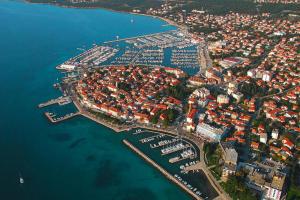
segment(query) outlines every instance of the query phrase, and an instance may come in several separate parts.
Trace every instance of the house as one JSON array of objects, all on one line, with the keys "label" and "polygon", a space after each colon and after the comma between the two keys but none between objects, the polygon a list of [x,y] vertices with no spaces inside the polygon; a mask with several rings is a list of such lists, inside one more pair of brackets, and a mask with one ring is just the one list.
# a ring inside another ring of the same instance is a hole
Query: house
[{"label": "house", "polygon": [[240,102],[243,96],[243,93],[239,92],[233,92],[232,95],[232,97],[236,99],[238,103],[239,102]]},{"label": "house", "polygon": [[233,148],[225,148],[223,153],[224,165],[222,171],[222,175],[221,177],[222,181],[226,182],[229,179],[227,178],[231,175],[234,175],[236,171],[238,158],[238,154],[236,150]]},{"label": "house", "polygon": [[266,144],[268,140],[267,133],[263,132],[261,133],[260,134],[260,142]]},{"label": "house", "polygon": [[194,131],[196,127],[195,123],[188,123],[186,126],[187,131],[191,131],[190,132]]},{"label": "house", "polygon": [[252,149],[257,150],[259,149],[259,143],[255,142],[251,142],[251,145],[250,145]]},{"label": "house", "polygon": [[291,150],[293,149],[295,145],[293,145],[295,144],[288,139],[289,138],[284,138],[282,141],[283,145]]},{"label": "house", "polygon": [[217,102],[220,104],[228,104],[229,102],[229,97],[227,95],[223,95],[221,94],[217,96]]},{"label": "house", "polygon": [[192,109],[187,115],[187,121],[188,123],[192,123],[197,113],[197,110],[196,109]]},{"label": "house", "polygon": [[271,80],[272,76],[272,72],[268,71],[264,71],[262,75],[262,79],[263,81],[268,82]]},{"label": "house", "polygon": [[278,139],[279,135],[279,130],[277,129],[273,129],[272,132],[272,139]]}]

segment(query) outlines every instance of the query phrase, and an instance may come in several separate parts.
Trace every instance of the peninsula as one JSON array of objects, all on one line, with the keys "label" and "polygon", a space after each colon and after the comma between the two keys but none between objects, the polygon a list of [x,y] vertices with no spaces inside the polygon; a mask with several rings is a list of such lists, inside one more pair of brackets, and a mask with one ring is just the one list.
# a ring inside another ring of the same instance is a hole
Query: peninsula
[{"label": "peninsula", "polygon": [[[218,199],[266,199],[279,200],[283,198],[292,199],[300,198],[299,188],[300,130],[299,116],[300,108],[299,47],[300,41],[299,2],[291,0],[287,1],[243,1],[240,6],[234,7],[231,0],[226,9],[219,9],[209,3],[198,4],[192,1],[188,3],[173,1],[164,3],[147,1],[143,4],[113,4],[109,5],[103,1],[60,1],[55,3],[62,6],[83,7],[101,7],[161,17],[184,28],[180,30],[132,38],[118,39],[104,43],[102,46],[97,45],[57,67],[67,73],[59,87],[65,95],[72,99],[78,110],[74,115],[81,114],[118,132],[125,131],[132,131],[138,135],[148,131],[158,131],[163,138],[165,134],[176,138],[174,144],[171,139],[161,141],[159,135],[142,138],[137,146],[124,139],[125,144],[176,183],[184,174],[201,169],[217,194],[209,197]],[[141,150],[148,141],[151,149],[161,147],[161,154],[185,149],[183,155],[170,158],[169,163],[179,160],[193,157],[199,151],[196,157],[198,162],[190,161],[187,166],[180,164],[180,175],[168,173]],[[194,197],[204,198],[197,188],[188,182],[177,184]],[[192,141],[193,145],[175,143],[179,137],[186,143]],[[190,146],[196,147],[194,151],[188,152]],[[162,147],[168,143],[172,143],[171,147]],[[200,4],[207,9],[198,8]],[[228,1],[220,1],[220,5]]]}]

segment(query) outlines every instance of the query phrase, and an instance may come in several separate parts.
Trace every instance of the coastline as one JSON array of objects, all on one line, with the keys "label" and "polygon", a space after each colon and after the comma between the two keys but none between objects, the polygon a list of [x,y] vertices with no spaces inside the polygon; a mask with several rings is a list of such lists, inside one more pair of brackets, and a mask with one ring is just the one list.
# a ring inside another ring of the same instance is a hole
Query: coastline
[{"label": "coastline", "polygon": [[[155,127],[151,127],[139,124],[129,125],[120,125],[112,123],[106,120],[100,118],[85,110],[77,100],[76,97],[72,97],[74,104],[78,110],[78,114],[106,127],[112,130],[116,133],[124,132],[139,128],[144,129],[148,131],[156,131],[160,133],[172,135],[177,135],[176,130],[169,130]],[[196,199],[202,200],[203,199],[196,195],[183,184],[176,179],[164,169],[160,166],[153,160],[152,160],[129,142],[126,139],[122,142],[131,149],[149,163],[163,174],[167,178],[173,182],[181,188],[186,192]],[[34,4],[39,4],[52,5],[61,7],[65,8],[88,9],[100,9],[109,11],[113,12],[131,14],[136,15],[140,15],[153,18],[159,19],[167,23],[168,25],[173,26],[181,30],[186,30],[185,25],[180,25],[173,21],[159,16],[124,11],[120,11],[102,7],[84,7],[68,6],[55,3],[33,3]],[[204,175],[208,178],[208,181],[210,177],[206,174]],[[32,3],[27,0],[24,1],[27,3]]]},{"label": "coastline", "polygon": [[118,13],[122,13],[136,15],[145,16],[154,18],[159,19],[167,23],[168,25],[173,26],[180,29],[180,30],[184,30],[185,28],[184,26],[180,25],[173,21],[166,18],[165,18],[158,16],[141,13],[137,13],[129,11],[114,10],[114,9],[102,7],[88,7],[90,6],[84,7],[70,6],[57,3],[41,3],[31,2],[27,0],[24,0],[25,3],[34,4],[40,4],[51,5],[65,8],[82,9],[100,9],[114,12]]},{"label": "coastline", "polygon": [[[124,125],[118,126],[112,123],[108,123],[104,120],[98,119],[87,112],[86,111],[82,112],[82,110],[83,110],[79,104],[80,103],[73,100],[74,105],[78,108],[81,115],[85,117],[114,131],[114,133],[118,133],[132,130],[133,129],[145,129],[145,132],[146,131],[165,134],[173,136],[177,136],[177,133],[169,130],[152,127],[143,126],[139,125],[127,126],[122,126]],[[154,161],[147,156],[125,139],[123,141],[126,145],[154,167],[162,173],[165,177],[169,179],[180,187],[189,194],[193,196],[196,199],[202,200],[203,199],[196,195],[191,191],[184,185],[176,179]],[[226,199],[230,199],[230,198],[225,192],[224,193],[222,187],[221,189],[217,183],[216,185],[216,181],[209,171],[204,167],[202,162],[201,169],[209,182],[218,194],[219,195],[213,199],[217,200]],[[200,146],[199,146],[197,142],[196,143],[191,140],[191,138],[185,138],[192,141],[199,148],[200,152],[202,151]],[[205,159],[204,155],[200,153],[201,157]]]}]

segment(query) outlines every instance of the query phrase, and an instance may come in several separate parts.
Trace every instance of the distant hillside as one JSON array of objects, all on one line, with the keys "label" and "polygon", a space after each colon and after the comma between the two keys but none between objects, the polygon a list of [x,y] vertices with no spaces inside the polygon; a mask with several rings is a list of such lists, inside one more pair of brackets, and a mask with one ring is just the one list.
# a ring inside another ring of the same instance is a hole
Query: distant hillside
[{"label": "distant hillside", "polygon": [[143,13],[150,8],[156,8],[167,2],[168,4],[177,5],[177,8],[187,10],[188,12],[194,9],[203,9],[213,14],[224,14],[230,11],[238,12],[243,13],[255,13],[259,10],[261,12],[267,12],[276,13],[280,12],[284,10],[289,10],[300,11],[300,4],[265,4],[267,3],[260,4],[256,3],[252,0],[27,0],[28,2],[39,3],[50,3],[59,5],[63,6],[80,7],[100,7],[120,11],[131,11],[134,9],[138,9]]},{"label": "distant hillside", "polygon": [[149,8],[152,7],[154,8],[161,5],[163,1],[159,0],[27,0],[28,2],[37,3],[49,3],[66,6],[79,7],[99,7],[106,8],[119,11],[130,11],[133,9],[137,9],[144,10]]}]

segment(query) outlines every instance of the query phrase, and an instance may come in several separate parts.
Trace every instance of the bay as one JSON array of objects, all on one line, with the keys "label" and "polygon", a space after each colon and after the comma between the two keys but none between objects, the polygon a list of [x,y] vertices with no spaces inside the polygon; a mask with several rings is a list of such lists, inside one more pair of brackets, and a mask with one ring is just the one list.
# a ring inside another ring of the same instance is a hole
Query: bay
[{"label": "bay", "polygon": [[[169,26],[162,26],[165,22],[151,17],[134,15],[109,11],[100,9],[83,9],[63,8],[51,5],[31,4],[19,1],[0,0],[0,20],[1,24],[0,33],[0,67],[1,71],[0,86],[0,109],[1,113],[0,124],[0,199],[7,200],[27,200],[102,199],[190,199],[186,194],[123,145],[121,141],[127,134],[118,134],[81,116],[57,125],[50,124],[43,115],[44,110],[37,109],[37,104],[60,95],[52,86],[61,75],[55,70],[55,66],[80,52],[77,48],[86,48],[91,47],[93,43],[99,43],[113,39],[118,35],[122,38],[171,30],[176,28]],[[23,185],[19,185],[19,177],[21,173],[25,181]],[[135,23],[130,23],[133,18]]]}]

